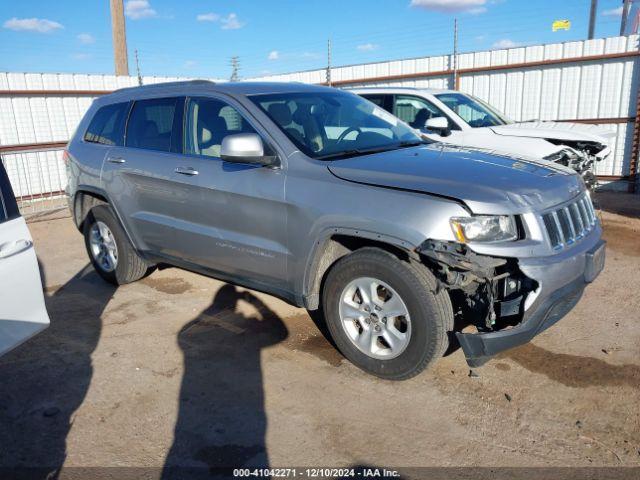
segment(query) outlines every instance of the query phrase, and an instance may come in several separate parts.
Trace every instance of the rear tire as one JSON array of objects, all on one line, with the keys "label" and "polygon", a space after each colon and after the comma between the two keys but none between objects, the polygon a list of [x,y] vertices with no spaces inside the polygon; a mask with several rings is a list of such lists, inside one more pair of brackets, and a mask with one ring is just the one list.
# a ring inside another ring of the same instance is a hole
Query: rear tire
[{"label": "rear tire", "polygon": [[137,252],[131,244],[124,230],[108,205],[99,205],[91,209],[84,222],[83,231],[86,249],[92,264],[97,273],[106,281],[115,285],[121,285],[133,282],[149,274],[153,269]]},{"label": "rear tire", "polygon": [[436,279],[426,267],[404,261],[381,249],[368,247],[360,249],[338,261],[331,269],[324,283],[322,300],[327,326],[339,350],[354,364],[365,371],[379,377],[392,380],[404,380],[417,375],[443,354],[448,346],[448,333],[453,327],[453,311],[448,293],[444,290],[438,291]]}]

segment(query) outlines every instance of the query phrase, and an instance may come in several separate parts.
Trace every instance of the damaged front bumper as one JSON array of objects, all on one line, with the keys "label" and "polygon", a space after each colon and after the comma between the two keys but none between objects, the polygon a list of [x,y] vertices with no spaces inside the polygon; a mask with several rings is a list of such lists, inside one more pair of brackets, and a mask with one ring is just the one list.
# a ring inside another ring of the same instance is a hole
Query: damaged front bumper
[{"label": "damaged front bumper", "polygon": [[523,274],[537,282],[539,289],[530,293],[525,305],[525,310],[521,322],[512,327],[497,331],[470,333],[457,332],[456,335],[470,367],[481,366],[498,353],[525,343],[564,317],[579,301],[587,284],[593,281],[604,267],[605,253],[605,242],[600,239],[600,228],[578,245],[565,252],[548,257],[522,259],[518,261],[518,265]]}]

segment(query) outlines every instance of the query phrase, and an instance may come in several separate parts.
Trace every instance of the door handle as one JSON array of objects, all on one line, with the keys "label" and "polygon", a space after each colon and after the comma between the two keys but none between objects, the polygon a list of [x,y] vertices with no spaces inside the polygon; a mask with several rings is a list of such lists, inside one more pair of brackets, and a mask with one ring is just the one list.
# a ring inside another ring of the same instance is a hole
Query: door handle
[{"label": "door handle", "polygon": [[111,157],[113,158],[108,158],[108,162],[116,164],[122,164],[126,162],[127,161],[123,158],[119,157]]},{"label": "door handle", "polygon": [[178,167],[175,169],[175,173],[176,173],[189,176],[194,176],[199,174],[199,172],[191,167],[186,167],[188,168],[182,167]]},{"label": "door handle", "polygon": [[14,241],[5,243],[0,245],[0,260],[7,258],[27,250],[32,246],[32,242],[28,240],[24,239]]}]

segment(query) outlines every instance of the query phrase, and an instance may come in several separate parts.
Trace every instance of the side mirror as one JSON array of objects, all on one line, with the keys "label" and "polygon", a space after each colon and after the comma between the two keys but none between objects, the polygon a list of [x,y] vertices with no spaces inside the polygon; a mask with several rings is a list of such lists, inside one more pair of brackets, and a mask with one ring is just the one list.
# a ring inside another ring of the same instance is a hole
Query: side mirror
[{"label": "side mirror", "polygon": [[451,132],[449,125],[448,119],[444,117],[434,117],[428,119],[425,124],[425,129],[436,133],[444,137],[449,136]]},{"label": "side mirror", "polygon": [[225,161],[239,163],[254,164],[268,166],[277,166],[279,162],[276,156],[269,155],[265,155],[263,142],[260,136],[254,133],[242,133],[229,135],[223,138],[220,151],[220,158]]}]

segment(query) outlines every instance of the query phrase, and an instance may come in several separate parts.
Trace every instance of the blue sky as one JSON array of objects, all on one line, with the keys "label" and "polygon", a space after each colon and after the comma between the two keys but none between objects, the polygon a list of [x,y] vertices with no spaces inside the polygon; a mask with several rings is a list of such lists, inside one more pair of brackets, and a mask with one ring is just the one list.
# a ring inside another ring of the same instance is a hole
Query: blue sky
[{"label": "blue sky", "polygon": [[[452,49],[453,19],[458,17],[460,51],[469,51],[530,44],[559,42],[586,38],[590,0],[322,0],[227,0],[125,0],[130,72],[135,73],[133,50],[138,48],[143,75],[226,77],[230,74],[230,56],[240,56],[241,76],[246,77],[324,67],[326,63],[326,43],[330,36],[333,43],[333,64],[338,65],[449,53]],[[0,71],[113,73],[109,0],[66,0],[55,2],[48,0],[1,0],[0,5]],[[596,29],[596,37],[616,36],[619,30],[621,0],[600,0]],[[573,23],[569,31],[551,32],[551,23],[558,19],[568,19]]]}]

